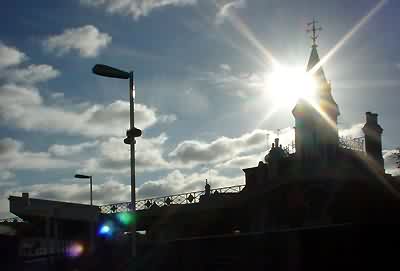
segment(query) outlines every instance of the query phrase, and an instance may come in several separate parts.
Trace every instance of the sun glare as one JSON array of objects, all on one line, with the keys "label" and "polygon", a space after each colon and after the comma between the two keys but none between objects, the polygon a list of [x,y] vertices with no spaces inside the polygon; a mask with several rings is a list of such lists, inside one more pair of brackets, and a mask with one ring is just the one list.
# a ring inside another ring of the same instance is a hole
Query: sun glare
[{"label": "sun glare", "polygon": [[287,105],[292,106],[296,103],[298,99],[302,98],[311,102],[315,95],[316,84],[312,76],[301,68],[295,68],[281,67],[266,76],[265,81],[265,85],[268,97],[273,99],[275,103],[279,104],[281,106]]}]

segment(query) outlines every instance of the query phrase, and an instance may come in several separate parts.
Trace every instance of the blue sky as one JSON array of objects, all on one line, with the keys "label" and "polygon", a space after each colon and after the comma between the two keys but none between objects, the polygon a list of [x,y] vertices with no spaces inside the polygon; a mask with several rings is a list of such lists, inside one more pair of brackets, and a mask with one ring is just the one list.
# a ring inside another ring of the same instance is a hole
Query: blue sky
[{"label": "blue sky", "polygon": [[[137,191],[139,198],[202,189],[206,177],[210,179],[212,187],[244,183],[241,168],[257,165],[268,149],[266,136],[275,137],[278,129],[283,143],[288,145],[293,139],[292,104],[280,102],[281,106],[276,112],[270,113],[275,101],[263,78],[275,69],[263,50],[268,50],[284,66],[305,67],[310,51],[310,39],[305,31],[306,23],[316,18],[323,27],[318,43],[321,59],[359,22],[363,22],[323,66],[333,88],[333,95],[340,107],[339,129],[342,135],[359,136],[366,111],[377,112],[384,131],[383,142],[386,157],[398,144],[399,88],[400,58],[398,54],[400,36],[398,32],[400,4],[395,1],[365,0],[361,1],[251,0],[155,0],[105,0],[29,1],[16,0],[3,3],[0,16],[0,215],[7,216],[9,194],[28,192],[35,197],[72,201],[87,202],[89,186],[85,183],[74,181],[72,177],[76,172],[94,175],[94,199],[97,204],[129,200],[129,150],[122,142],[129,120],[128,86],[126,81],[99,77],[91,73],[92,65],[100,63],[135,71],[137,125],[144,133],[137,143]],[[387,169],[395,173],[392,161],[387,160]],[[371,16],[361,21],[372,10]]]}]

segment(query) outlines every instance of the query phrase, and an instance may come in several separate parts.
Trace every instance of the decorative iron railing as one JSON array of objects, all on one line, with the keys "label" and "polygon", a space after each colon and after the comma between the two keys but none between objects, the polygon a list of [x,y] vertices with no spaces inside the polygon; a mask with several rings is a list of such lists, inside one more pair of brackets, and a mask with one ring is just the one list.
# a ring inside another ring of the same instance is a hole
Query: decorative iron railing
[{"label": "decorative iron railing", "polygon": [[[362,152],[364,151],[364,147],[365,141],[364,137],[353,138],[348,136],[344,137],[339,137],[339,147],[346,149],[349,149]],[[286,153],[289,154],[295,153],[295,146],[294,142],[292,142],[283,148]]]},{"label": "decorative iron railing", "polygon": [[11,217],[13,218],[8,218],[0,219],[0,223],[20,223],[24,222],[24,220],[18,217]]},{"label": "decorative iron railing", "polygon": [[339,137],[339,145],[341,148],[364,152],[364,137],[353,138],[349,137]]},{"label": "decorative iron railing", "polygon": [[[142,210],[149,209],[154,206],[158,206],[159,207],[164,206],[185,204],[189,204],[198,203],[201,196],[205,194],[205,190],[185,193],[166,196],[144,199],[136,201],[136,210]],[[107,214],[123,212],[130,211],[131,206],[131,202],[125,202],[119,203],[111,204],[100,206],[101,213]],[[211,189],[211,194],[226,193],[237,193],[241,191],[246,185],[237,185],[234,186]]]},{"label": "decorative iron railing", "polygon": [[288,155],[292,154],[296,152],[295,143],[293,140],[292,142],[284,147],[283,148],[284,152],[285,150],[286,155]]}]

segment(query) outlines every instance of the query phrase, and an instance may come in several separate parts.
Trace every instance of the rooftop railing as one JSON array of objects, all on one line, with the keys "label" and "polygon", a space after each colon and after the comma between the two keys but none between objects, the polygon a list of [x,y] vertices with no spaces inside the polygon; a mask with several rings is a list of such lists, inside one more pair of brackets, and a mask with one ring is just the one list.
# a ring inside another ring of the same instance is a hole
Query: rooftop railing
[{"label": "rooftop railing", "polygon": [[[172,205],[191,204],[197,203],[200,201],[200,197],[205,194],[205,190],[201,190],[203,191],[198,191],[185,193],[166,196],[144,199],[136,201],[136,210],[145,210],[154,207],[168,206]],[[130,211],[131,206],[131,202],[123,202],[121,203],[110,204],[101,206],[100,205],[101,213],[108,214],[113,213],[126,212]],[[237,193],[241,191],[246,185],[235,185],[237,186],[232,186],[213,189],[209,190],[211,194],[228,193]]]},{"label": "rooftop railing", "polygon": [[346,149],[350,149],[351,150],[364,152],[364,144],[365,140],[364,137],[353,138],[351,137],[339,137],[339,147]]},{"label": "rooftop railing", "polygon": [[13,218],[8,218],[0,219],[0,223],[19,223],[24,222],[23,219],[22,219],[18,217],[11,217]]}]

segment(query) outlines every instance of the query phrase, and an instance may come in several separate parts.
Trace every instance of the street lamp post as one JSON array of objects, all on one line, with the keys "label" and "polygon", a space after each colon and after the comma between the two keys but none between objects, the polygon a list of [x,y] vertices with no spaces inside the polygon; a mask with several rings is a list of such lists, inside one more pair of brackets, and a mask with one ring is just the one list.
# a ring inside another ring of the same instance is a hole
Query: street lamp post
[{"label": "street lamp post", "polygon": [[[135,216],[136,209],[135,200],[136,202],[135,189],[135,144],[136,142],[135,137],[140,137],[142,133],[141,130],[134,127],[134,92],[133,71],[128,72],[124,71],[108,66],[100,64],[96,64],[91,71],[96,74],[102,76],[121,79],[129,79],[129,89],[130,111],[130,129],[126,132],[127,138],[124,139],[124,143],[130,145],[130,156],[131,178],[131,211],[133,216]],[[131,251],[132,257],[136,257],[136,223],[132,223],[131,226],[132,249]]]},{"label": "street lamp post", "polygon": [[90,179],[90,204],[92,207],[93,203],[92,188],[92,176],[79,174],[77,174],[73,177],[81,179]]},{"label": "street lamp post", "polygon": [[[91,175],[75,174],[74,177],[80,179],[89,179],[90,181],[90,206],[93,206],[93,202],[92,183],[92,177]],[[94,223],[91,219],[90,221],[90,249],[91,253],[94,253],[95,249],[94,236]]]}]

